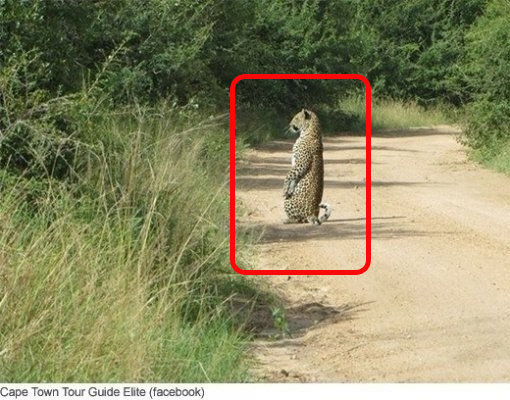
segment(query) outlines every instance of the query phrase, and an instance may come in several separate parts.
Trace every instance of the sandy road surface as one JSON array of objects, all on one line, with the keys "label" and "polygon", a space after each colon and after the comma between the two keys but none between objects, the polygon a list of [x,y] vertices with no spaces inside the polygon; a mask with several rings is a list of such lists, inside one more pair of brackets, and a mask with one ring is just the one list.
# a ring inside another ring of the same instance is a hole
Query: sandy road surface
[{"label": "sandy road surface", "polygon": [[[255,372],[264,380],[275,381],[395,382],[410,381],[510,381],[510,178],[481,168],[467,161],[462,148],[455,140],[455,131],[446,127],[374,135],[372,142],[372,265],[368,272],[360,276],[338,276],[266,277],[273,289],[288,301],[287,315],[291,336],[280,340],[259,340],[253,349],[260,364]],[[278,141],[250,153],[247,161],[237,165],[236,195],[246,204],[246,210],[237,223],[264,227],[265,233],[259,247],[258,268],[358,268],[364,264],[365,242],[364,137],[325,138],[325,187],[324,200],[332,204],[334,211],[329,221],[319,227],[304,225],[283,225],[282,182],[290,164],[291,141]]]}]

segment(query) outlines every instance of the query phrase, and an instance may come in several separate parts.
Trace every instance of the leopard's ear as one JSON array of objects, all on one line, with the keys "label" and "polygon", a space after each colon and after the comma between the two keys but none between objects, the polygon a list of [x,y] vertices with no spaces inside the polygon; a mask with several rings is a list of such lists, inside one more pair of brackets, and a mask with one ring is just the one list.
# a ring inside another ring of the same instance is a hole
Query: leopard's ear
[{"label": "leopard's ear", "polygon": [[309,119],[311,118],[311,114],[310,111],[309,111],[305,109],[303,109],[303,114],[304,112],[305,119]]}]

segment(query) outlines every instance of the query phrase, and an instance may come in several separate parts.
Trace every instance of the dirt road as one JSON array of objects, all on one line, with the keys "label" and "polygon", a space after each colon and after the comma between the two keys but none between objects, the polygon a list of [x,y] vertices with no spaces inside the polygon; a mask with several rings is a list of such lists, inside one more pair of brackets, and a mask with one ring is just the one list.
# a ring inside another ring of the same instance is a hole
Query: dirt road
[{"label": "dirt road", "polygon": [[[253,349],[258,361],[256,374],[266,381],[403,382],[510,381],[510,178],[484,169],[468,161],[451,128],[437,127],[406,132],[375,134],[372,141],[372,263],[369,271],[360,276],[340,276],[262,277],[287,303],[286,316],[291,336],[275,340],[260,338]],[[365,262],[365,156],[364,137],[325,138],[325,185],[324,200],[334,207],[331,219],[319,227],[307,225],[283,225],[282,182],[289,167],[292,141],[278,141],[250,153],[246,162],[237,164],[236,196],[242,200],[246,208],[238,223],[263,227],[265,232],[258,249],[257,268],[339,268],[359,269]]]}]

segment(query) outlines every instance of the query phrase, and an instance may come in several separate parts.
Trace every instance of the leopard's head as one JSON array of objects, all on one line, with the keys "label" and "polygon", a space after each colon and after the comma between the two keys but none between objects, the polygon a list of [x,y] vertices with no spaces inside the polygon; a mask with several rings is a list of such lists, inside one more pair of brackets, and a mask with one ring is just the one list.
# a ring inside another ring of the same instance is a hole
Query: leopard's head
[{"label": "leopard's head", "polygon": [[309,127],[313,124],[317,124],[317,116],[313,112],[306,109],[303,109],[295,115],[291,121],[289,125],[289,131],[294,134],[300,135],[307,131]]}]

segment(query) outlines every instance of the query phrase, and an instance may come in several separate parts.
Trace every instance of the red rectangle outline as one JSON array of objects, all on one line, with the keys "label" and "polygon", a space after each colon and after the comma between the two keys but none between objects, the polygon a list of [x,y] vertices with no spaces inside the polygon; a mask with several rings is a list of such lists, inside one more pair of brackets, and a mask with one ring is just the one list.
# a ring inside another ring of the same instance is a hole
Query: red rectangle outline
[{"label": "red rectangle outline", "polygon": [[[360,275],[367,271],[371,262],[371,87],[367,78],[359,74],[243,74],[236,77],[232,82],[230,88],[230,262],[233,269],[238,273],[244,275]],[[357,270],[333,270],[329,269],[313,270],[298,270],[294,269],[284,270],[273,270],[269,269],[255,270],[245,270],[238,267],[235,261],[235,90],[237,83],[245,79],[351,79],[360,80],[365,85],[366,91],[366,258],[364,266]]]}]

